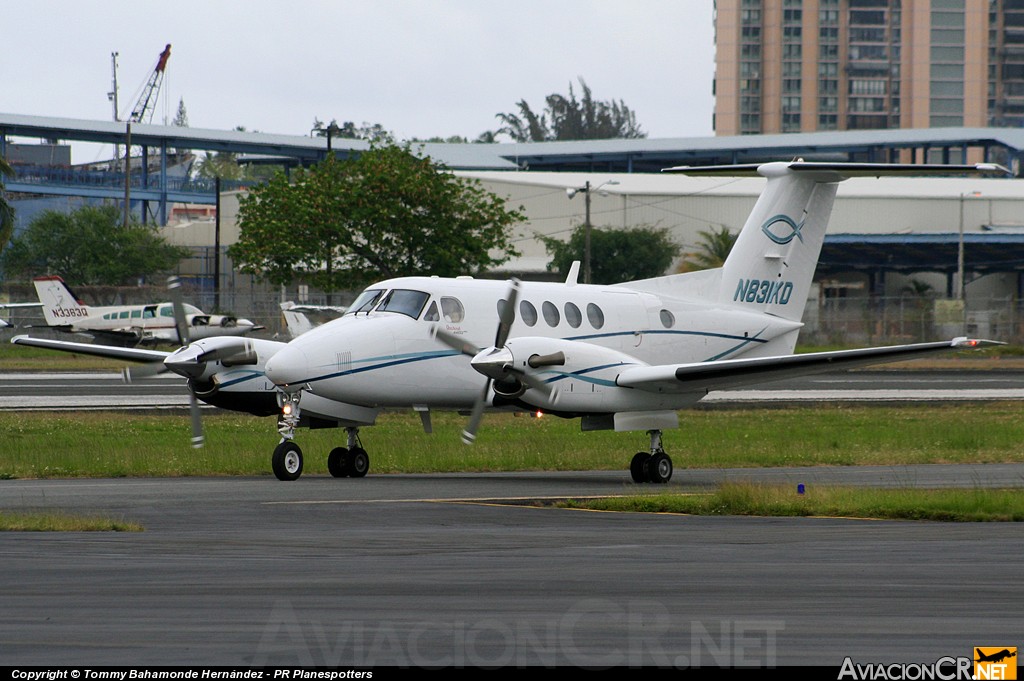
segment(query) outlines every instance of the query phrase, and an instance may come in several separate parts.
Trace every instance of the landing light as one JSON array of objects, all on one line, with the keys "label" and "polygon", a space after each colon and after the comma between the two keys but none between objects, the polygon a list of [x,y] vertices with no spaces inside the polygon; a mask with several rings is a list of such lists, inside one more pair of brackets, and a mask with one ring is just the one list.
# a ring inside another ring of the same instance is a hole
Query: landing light
[{"label": "landing light", "polygon": [[282,412],[285,417],[290,416],[293,412],[294,405],[290,402],[286,402],[282,407]]}]

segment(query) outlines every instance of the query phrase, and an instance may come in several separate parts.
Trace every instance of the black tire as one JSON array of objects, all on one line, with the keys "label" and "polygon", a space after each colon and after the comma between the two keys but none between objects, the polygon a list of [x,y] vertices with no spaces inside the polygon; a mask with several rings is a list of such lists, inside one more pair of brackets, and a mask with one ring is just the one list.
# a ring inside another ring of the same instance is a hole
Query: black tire
[{"label": "black tire", "polygon": [[636,483],[643,483],[648,481],[648,466],[651,455],[645,452],[638,452],[633,458],[630,465],[630,472],[632,479]]},{"label": "black tire", "polygon": [[272,458],[272,466],[275,476],[282,481],[294,481],[301,476],[303,465],[302,452],[298,445],[291,441],[287,441],[279,444],[275,449]]},{"label": "black tire", "polygon": [[349,452],[349,475],[354,478],[361,478],[367,475],[370,464],[368,453],[360,447],[354,447]]},{"label": "black tire", "polygon": [[673,471],[673,465],[670,457],[663,452],[652,455],[647,466],[648,480],[653,483],[666,483],[671,479]]},{"label": "black tire", "polygon": [[336,478],[347,477],[350,475],[351,463],[351,457],[348,449],[344,447],[337,447],[330,452],[327,461],[327,466],[331,475]]}]

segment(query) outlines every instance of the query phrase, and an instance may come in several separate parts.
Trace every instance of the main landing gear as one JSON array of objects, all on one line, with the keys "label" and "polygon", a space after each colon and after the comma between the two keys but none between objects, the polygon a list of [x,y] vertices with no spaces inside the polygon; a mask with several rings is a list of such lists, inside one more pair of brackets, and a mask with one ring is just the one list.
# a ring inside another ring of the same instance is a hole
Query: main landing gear
[{"label": "main landing gear", "polygon": [[345,428],[348,435],[348,447],[337,447],[330,452],[327,462],[329,472],[334,477],[348,477],[361,478],[367,474],[369,467],[369,457],[366,451],[360,445],[358,437],[358,428]]},{"label": "main landing gear", "polygon": [[634,482],[639,483],[649,482],[654,483],[667,483],[672,476],[673,466],[671,459],[664,451],[662,444],[662,435],[660,430],[651,430],[647,432],[650,437],[650,452],[638,452],[633,458],[630,465],[630,473]]}]

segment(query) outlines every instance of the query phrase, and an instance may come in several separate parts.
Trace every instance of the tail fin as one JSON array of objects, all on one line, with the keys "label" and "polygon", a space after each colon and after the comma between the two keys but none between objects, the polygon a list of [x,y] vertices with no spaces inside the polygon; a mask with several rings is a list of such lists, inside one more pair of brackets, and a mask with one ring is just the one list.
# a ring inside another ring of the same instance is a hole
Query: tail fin
[{"label": "tail fin", "polygon": [[61,277],[57,276],[38,277],[33,280],[42,308],[45,320],[49,326],[69,326],[77,320],[90,316],[89,308],[70,290]]},{"label": "tail fin", "polygon": [[719,301],[794,321],[801,319],[823,242],[840,178],[834,173],[805,173],[793,171],[787,163],[770,163],[759,167],[757,172],[768,178],[767,185],[756,203],[723,267]]},{"label": "tail fin", "polygon": [[1009,171],[994,164],[961,165],[826,163],[795,161],[752,165],[674,168],[667,170],[695,175],[761,175],[768,179],[767,185],[758,199],[722,269],[718,297],[719,302],[797,322],[801,319],[821,250],[839,182],[854,176],[965,174],[1003,174]]}]

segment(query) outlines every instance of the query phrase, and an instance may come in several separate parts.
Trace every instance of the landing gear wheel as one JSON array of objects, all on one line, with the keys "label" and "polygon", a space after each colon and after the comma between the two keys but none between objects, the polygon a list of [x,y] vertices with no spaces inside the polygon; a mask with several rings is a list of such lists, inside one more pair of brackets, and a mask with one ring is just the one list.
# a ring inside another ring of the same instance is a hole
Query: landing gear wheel
[{"label": "landing gear wheel", "polygon": [[329,471],[332,476],[337,478],[349,476],[351,471],[351,458],[349,450],[344,447],[337,447],[330,452],[327,461],[327,466]]},{"label": "landing gear wheel", "polygon": [[653,483],[666,483],[670,480],[673,470],[673,465],[670,457],[662,451],[651,456],[647,466],[648,480]]},{"label": "landing gear wheel", "polygon": [[349,450],[349,460],[348,474],[354,478],[360,478],[365,476],[369,469],[369,457],[366,451],[360,447],[356,447]]},{"label": "landing gear wheel", "polygon": [[633,458],[630,465],[630,472],[632,479],[635,483],[643,483],[648,481],[648,465],[652,455],[645,452],[638,452]]},{"label": "landing gear wheel", "polygon": [[292,441],[286,441],[281,443],[275,448],[272,459],[272,466],[275,476],[282,481],[292,481],[298,479],[302,473],[303,461],[301,449]]}]

